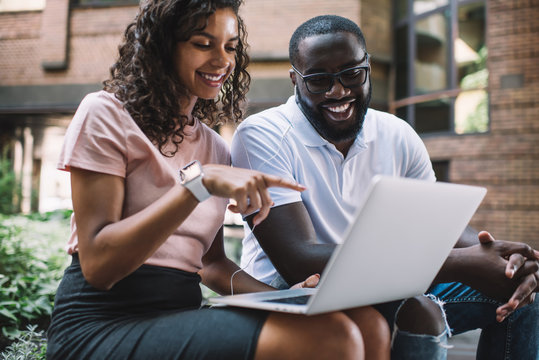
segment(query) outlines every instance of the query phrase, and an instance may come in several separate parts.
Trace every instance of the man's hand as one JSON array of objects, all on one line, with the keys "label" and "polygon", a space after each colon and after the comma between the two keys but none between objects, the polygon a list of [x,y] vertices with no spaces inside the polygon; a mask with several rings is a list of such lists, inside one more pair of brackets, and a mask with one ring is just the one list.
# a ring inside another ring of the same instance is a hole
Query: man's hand
[{"label": "man's hand", "polygon": [[[515,243],[503,241],[496,241],[487,231],[483,231],[478,234],[480,246],[490,248],[495,248],[501,258],[503,258],[506,262],[504,274],[506,278],[511,280],[515,289],[507,302],[496,310],[497,321],[501,322],[514,311],[521,307],[531,303],[535,300],[535,292],[539,291],[539,252],[522,243]],[[502,282],[507,284],[507,280]]]},{"label": "man's hand", "polygon": [[455,280],[466,284],[488,296],[507,302],[498,309],[498,320],[502,320],[518,307],[533,301],[533,294],[537,289],[537,274],[538,265],[536,253],[526,244],[507,241],[495,240],[487,231],[483,231],[478,234],[479,244],[463,248],[453,249],[452,254],[452,266],[455,272]]}]

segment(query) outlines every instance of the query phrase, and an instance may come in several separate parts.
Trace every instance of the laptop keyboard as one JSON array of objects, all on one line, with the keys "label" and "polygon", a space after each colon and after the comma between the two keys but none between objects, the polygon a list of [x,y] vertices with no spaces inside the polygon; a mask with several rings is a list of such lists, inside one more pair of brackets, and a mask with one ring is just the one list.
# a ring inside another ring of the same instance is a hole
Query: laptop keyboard
[{"label": "laptop keyboard", "polygon": [[293,304],[305,305],[308,301],[311,296],[312,295],[303,295],[299,296],[295,296],[293,297],[272,299],[264,300],[264,302],[280,303]]}]

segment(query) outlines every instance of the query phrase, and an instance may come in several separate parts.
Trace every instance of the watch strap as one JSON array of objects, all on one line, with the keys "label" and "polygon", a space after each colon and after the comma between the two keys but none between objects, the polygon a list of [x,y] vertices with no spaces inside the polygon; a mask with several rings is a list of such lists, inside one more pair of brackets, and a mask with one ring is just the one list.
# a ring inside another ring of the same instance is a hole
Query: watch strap
[{"label": "watch strap", "polygon": [[[200,203],[212,196],[208,191],[204,185],[202,181],[204,174],[202,170],[202,166],[198,160],[194,160],[179,171],[180,173],[180,181],[181,185],[188,189],[195,197]],[[195,172],[195,176],[193,178],[193,171]]]},{"label": "watch strap", "polygon": [[196,197],[199,202],[201,202],[211,197],[212,196],[205,187],[202,182],[203,174],[201,174],[194,179],[184,184],[183,185]]}]

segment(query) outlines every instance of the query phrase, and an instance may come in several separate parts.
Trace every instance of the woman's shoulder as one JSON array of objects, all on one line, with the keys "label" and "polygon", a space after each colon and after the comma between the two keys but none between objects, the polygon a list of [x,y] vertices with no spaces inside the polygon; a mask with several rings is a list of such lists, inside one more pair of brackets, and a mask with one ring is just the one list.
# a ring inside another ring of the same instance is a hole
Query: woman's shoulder
[{"label": "woman's shoulder", "polygon": [[115,111],[120,112],[125,111],[123,104],[115,95],[104,90],[100,90],[86,95],[81,102],[78,109],[85,109],[88,111],[97,111],[101,110],[108,111]]},{"label": "woman's shoulder", "polygon": [[105,138],[110,140],[114,139],[120,144],[126,144],[126,136],[136,130],[136,124],[124,107],[122,102],[116,98],[114,94],[102,90],[88,94],[84,97],[72,119],[66,135],[78,137],[82,134],[89,138]]},{"label": "woman's shoulder", "polygon": [[129,113],[125,108],[123,102],[116,97],[115,94],[103,90],[87,94],[83,99],[80,104],[73,119],[73,121],[85,123],[89,126],[109,127],[122,128],[125,130],[132,127],[136,127],[136,125]]}]

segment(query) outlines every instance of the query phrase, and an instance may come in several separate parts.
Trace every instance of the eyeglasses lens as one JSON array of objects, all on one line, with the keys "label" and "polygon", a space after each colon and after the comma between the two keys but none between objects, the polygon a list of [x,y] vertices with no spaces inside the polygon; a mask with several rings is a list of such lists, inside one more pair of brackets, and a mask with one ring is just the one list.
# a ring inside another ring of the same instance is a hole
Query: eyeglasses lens
[{"label": "eyeglasses lens", "polygon": [[305,79],[308,90],[314,93],[321,93],[325,92],[330,91],[334,84],[334,79],[338,77],[341,84],[346,87],[354,87],[363,85],[366,82],[367,72],[366,68],[353,68],[336,75],[326,74],[314,76],[307,79]]}]

